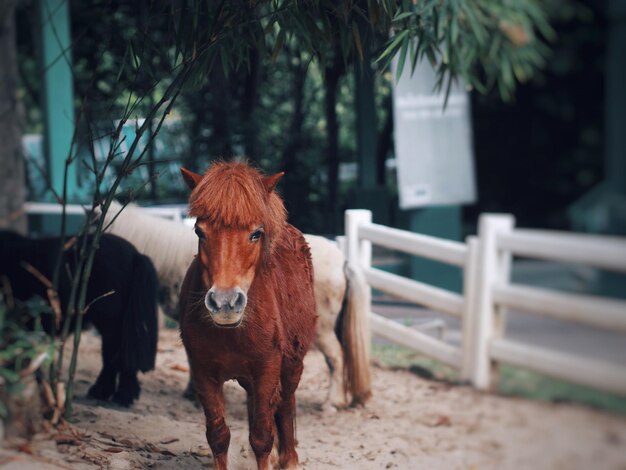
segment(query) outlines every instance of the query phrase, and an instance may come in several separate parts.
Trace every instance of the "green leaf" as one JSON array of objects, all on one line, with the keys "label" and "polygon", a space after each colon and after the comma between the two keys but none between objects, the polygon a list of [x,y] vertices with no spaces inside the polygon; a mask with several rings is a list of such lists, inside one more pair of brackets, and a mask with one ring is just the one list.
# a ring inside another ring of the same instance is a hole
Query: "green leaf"
[{"label": "green leaf", "polygon": [[459,24],[458,20],[455,18],[451,20],[450,27],[450,38],[452,45],[457,43],[459,36]]},{"label": "green leaf", "polygon": [[408,39],[403,41],[401,48],[399,57],[396,70],[396,81],[399,81],[401,75],[404,68],[406,58],[408,49],[409,42],[412,40]]},{"label": "green leaf", "polygon": [[434,49],[431,47],[427,47],[424,52],[428,58],[431,65],[431,66],[435,67],[437,63],[437,60]]},{"label": "green leaf", "polygon": [[[398,47],[399,47],[400,43],[404,38],[408,36],[410,30],[404,30],[399,33],[395,35],[392,39],[390,43],[380,56],[376,60],[376,62],[380,62],[383,59],[391,54],[393,56]],[[390,53],[395,52],[393,54]]]},{"label": "green leaf", "polygon": [[396,15],[392,20],[393,23],[402,21],[403,20],[407,18],[411,17],[415,15],[415,13],[411,11],[407,11],[409,12],[403,12]]},{"label": "green leaf", "polygon": [[409,42],[410,51],[411,65],[411,75],[413,75],[416,67],[418,55],[418,49],[416,46],[417,39],[413,38],[411,38]]},{"label": "green leaf", "polygon": [[484,34],[484,30],[482,26],[479,22],[475,13],[475,10],[471,8],[465,8],[464,10],[465,16],[467,19],[474,35],[479,45],[483,45],[486,41],[485,35]]}]

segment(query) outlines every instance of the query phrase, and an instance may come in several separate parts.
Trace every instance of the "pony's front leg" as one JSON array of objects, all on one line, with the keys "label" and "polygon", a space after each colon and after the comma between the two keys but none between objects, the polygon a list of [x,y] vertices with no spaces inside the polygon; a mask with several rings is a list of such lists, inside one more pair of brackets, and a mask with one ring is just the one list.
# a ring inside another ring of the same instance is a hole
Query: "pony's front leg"
[{"label": "pony's front leg", "polygon": [[279,460],[281,468],[290,470],[298,468],[298,455],[295,448],[297,443],[295,430],[296,412],[296,404],[295,393],[299,383],[303,368],[303,364],[301,360],[291,364],[283,369],[281,378],[282,398],[278,406],[276,414],[276,422],[279,435],[280,448],[279,451]]},{"label": "pony's front leg", "polygon": [[230,439],[230,431],[225,421],[225,411],[223,391],[223,383],[215,381],[210,378],[194,374],[193,378],[195,385],[197,396],[204,410],[206,425],[206,435],[207,441],[212,451],[214,459],[214,467],[218,470],[226,470],[228,466],[227,460],[227,456]]},{"label": "pony's front leg", "polygon": [[88,395],[91,397],[100,400],[108,400],[114,394],[118,372],[118,364],[116,364],[115,358],[119,350],[119,339],[107,331],[100,330],[102,337],[102,343],[101,350],[103,367],[94,385],[89,388]]},{"label": "pony's front leg", "polygon": [[274,443],[274,415],[278,401],[280,400],[280,387],[279,372],[276,370],[266,371],[256,377],[252,389],[252,397],[249,397],[251,416],[249,441],[257,460],[257,465],[259,470],[265,470],[270,468],[270,456]]}]

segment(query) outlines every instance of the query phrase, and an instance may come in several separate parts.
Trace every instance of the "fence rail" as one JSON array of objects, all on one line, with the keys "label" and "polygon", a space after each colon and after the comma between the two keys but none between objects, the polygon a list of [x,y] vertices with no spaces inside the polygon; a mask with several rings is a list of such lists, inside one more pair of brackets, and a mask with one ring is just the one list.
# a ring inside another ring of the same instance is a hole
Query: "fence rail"
[{"label": "fence rail", "polygon": [[[49,203],[27,202],[23,206],[26,214],[38,214],[42,215],[46,214],[57,215],[61,215],[63,210],[63,205],[56,203]],[[177,222],[182,222],[183,207],[142,207],[143,210],[153,215],[173,220]],[[66,204],[65,209],[67,215],[84,215],[91,209],[89,207],[77,204]]]},{"label": "fence rail", "polygon": [[[460,243],[408,232],[372,223],[370,211],[355,210],[346,212],[346,236],[341,241],[349,261],[361,268],[370,286],[406,300],[461,318],[462,344],[457,347],[373,313],[371,326],[374,333],[460,369],[462,377],[483,390],[492,386],[492,369],[495,363],[507,363],[577,383],[620,394],[626,394],[626,367],[506,339],[503,311],[508,308],[626,334],[626,301],[597,296],[565,293],[542,288],[517,285],[510,281],[512,257],[519,256],[583,265],[626,273],[626,239],[536,230],[515,229],[512,216],[491,214],[481,216],[478,235]],[[371,267],[371,244],[461,267],[465,275],[462,295]]]},{"label": "fence rail", "polygon": [[444,363],[457,368],[461,367],[461,356],[458,349],[419,331],[407,328],[378,314],[372,312],[370,316],[370,326],[376,334],[391,341],[413,349],[419,348],[419,351]]},{"label": "fence rail", "polygon": [[394,295],[398,297],[427,307],[436,310],[460,317],[463,312],[463,297],[459,295],[440,288],[434,287],[424,283],[405,278],[401,276],[383,271],[375,268],[364,268],[363,271],[365,277],[371,286]]},{"label": "fence rail", "polygon": [[551,376],[618,394],[626,394],[626,368],[618,365],[588,359],[570,354],[566,354],[535,346],[531,346],[518,342],[501,339],[494,339],[490,346],[490,354],[492,359],[513,365],[530,369]]},{"label": "fence rail", "polygon": [[445,263],[458,266],[464,266],[466,261],[467,253],[467,247],[462,243],[446,240],[424,235],[409,232],[373,223],[359,227],[359,236],[366,239],[375,244],[391,249],[402,251],[408,254],[425,257]]},{"label": "fence rail", "polygon": [[623,239],[616,237],[569,233],[540,230],[516,229],[516,230],[504,233],[498,235],[497,243],[500,249],[508,251],[516,255],[548,260],[577,264],[582,264],[611,270],[624,271],[626,264],[626,244]]},{"label": "fence rail", "polygon": [[626,333],[626,302],[598,297],[567,293],[560,293],[533,287],[506,285],[495,285],[494,290],[494,301],[500,305],[528,312],[546,315],[561,320],[572,321],[600,328]]}]

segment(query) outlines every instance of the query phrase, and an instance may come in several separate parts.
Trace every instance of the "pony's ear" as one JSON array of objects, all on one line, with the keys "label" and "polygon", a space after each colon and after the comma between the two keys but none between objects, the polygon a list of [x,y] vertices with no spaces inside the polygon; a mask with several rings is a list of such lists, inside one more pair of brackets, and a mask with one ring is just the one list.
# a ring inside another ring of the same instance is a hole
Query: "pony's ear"
[{"label": "pony's ear", "polygon": [[280,179],[284,176],[284,172],[280,172],[271,176],[267,176],[263,178],[263,184],[266,189],[268,193],[270,193],[274,190]]},{"label": "pony's ear", "polygon": [[182,176],[188,187],[192,190],[195,188],[202,178],[202,175],[197,174],[192,172],[188,170],[183,167],[180,168]]}]

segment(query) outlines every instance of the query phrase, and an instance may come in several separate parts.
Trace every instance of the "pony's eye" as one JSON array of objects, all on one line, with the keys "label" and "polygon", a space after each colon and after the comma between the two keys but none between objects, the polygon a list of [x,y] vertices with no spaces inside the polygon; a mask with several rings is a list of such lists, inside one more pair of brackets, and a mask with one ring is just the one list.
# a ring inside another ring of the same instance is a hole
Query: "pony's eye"
[{"label": "pony's eye", "polygon": [[205,237],[204,233],[197,227],[194,228],[195,233],[198,237],[199,239],[203,240]]},{"label": "pony's eye", "polygon": [[263,233],[263,229],[260,228],[260,229],[255,230],[250,236],[250,240],[251,242],[255,242],[259,240],[261,237]]}]

